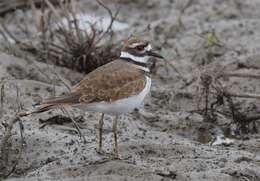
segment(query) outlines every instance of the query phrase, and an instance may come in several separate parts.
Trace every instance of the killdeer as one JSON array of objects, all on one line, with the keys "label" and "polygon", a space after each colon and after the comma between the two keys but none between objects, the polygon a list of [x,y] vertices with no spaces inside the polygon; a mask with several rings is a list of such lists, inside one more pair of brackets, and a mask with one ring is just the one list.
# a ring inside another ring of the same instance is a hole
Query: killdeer
[{"label": "killdeer", "polygon": [[121,114],[129,112],[140,105],[150,90],[151,84],[151,79],[149,75],[150,71],[148,65],[149,58],[154,57],[163,58],[162,56],[152,51],[152,48],[149,42],[137,37],[130,37],[125,41],[121,50],[121,54],[119,58],[94,70],[85,76],[79,83],[72,87],[71,91],[63,95],[46,99],[32,111],[28,112],[28,114],[44,112],[54,108],[58,108],[62,106],[70,106],[77,107],[85,111],[93,111],[102,113],[101,119],[99,121],[98,132],[99,138],[97,151],[102,152],[102,131],[104,114],[116,115],[113,121],[114,147],[113,152],[114,157],[118,158],[117,128],[118,116]]}]

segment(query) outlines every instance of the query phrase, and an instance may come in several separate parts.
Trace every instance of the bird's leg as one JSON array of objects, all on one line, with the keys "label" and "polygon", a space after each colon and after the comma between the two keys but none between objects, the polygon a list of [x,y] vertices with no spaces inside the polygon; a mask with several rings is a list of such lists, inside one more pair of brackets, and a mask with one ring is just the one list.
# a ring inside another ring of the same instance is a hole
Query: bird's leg
[{"label": "bird's leg", "polygon": [[102,140],[103,126],[104,122],[103,121],[104,117],[104,113],[103,112],[99,121],[98,128],[98,146],[97,151],[98,153],[102,153]]},{"label": "bird's leg", "polygon": [[114,158],[117,159],[119,158],[118,152],[118,148],[117,135],[117,126],[118,116],[117,114],[113,121],[113,128],[114,140],[113,155]]}]

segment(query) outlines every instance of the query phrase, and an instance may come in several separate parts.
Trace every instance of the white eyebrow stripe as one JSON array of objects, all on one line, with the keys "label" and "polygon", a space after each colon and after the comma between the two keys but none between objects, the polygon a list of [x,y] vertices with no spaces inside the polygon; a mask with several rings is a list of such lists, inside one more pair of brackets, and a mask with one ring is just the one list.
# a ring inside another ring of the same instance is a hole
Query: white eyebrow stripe
[{"label": "white eyebrow stripe", "polygon": [[129,46],[130,48],[134,48],[140,45],[144,45],[141,43],[134,43]]},{"label": "white eyebrow stripe", "polygon": [[[144,45],[141,43],[134,43],[128,47],[133,48],[134,48],[140,45]],[[147,44],[149,45],[145,46],[145,50],[148,51],[152,50],[151,44]]]}]

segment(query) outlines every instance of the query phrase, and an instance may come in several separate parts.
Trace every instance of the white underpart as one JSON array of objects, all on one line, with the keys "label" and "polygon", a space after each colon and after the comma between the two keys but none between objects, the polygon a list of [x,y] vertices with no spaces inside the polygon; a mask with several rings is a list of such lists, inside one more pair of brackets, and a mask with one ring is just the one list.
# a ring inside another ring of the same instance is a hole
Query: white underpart
[{"label": "white underpart", "polygon": [[117,115],[129,112],[133,110],[135,108],[139,107],[143,101],[146,95],[149,93],[151,85],[151,80],[147,75],[146,78],[146,82],[145,87],[142,91],[135,95],[122,99],[112,102],[104,102],[104,101],[96,103],[93,103],[85,105],[81,105],[79,108],[86,111],[90,111],[103,113],[108,114]]}]

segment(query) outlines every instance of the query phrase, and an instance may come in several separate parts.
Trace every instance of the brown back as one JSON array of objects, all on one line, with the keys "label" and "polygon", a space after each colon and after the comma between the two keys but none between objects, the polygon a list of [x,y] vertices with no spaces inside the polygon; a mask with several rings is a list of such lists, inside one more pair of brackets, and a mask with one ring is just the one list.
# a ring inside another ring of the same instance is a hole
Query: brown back
[{"label": "brown back", "polygon": [[66,104],[89,103],[93,102],[106,101],[111,102],[120,99],[136,94],[143,90],[145,83],[145,78],[142,71],[137,68],[132,64],[125,61],[121,59],[117,59],[109,63],[98,68],[85,76],[86,77],[73,87],[70,93],[57,97],[48,99],[42,102],[45,104]]}]

